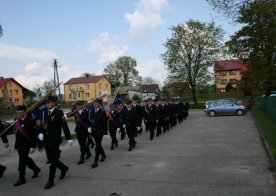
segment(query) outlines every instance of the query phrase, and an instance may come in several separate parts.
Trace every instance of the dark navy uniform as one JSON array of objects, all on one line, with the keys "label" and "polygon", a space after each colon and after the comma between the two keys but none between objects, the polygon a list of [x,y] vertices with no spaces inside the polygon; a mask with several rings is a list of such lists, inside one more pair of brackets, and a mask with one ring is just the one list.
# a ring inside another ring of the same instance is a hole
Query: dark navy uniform
[{"label": "dark navy uniform", "polygon": [[18,186],[23,184],[26,182],[25,178],[25,174],[26,166],[32,170],[33,170],[34,174],[33,173],[33,178],[36,178],[38,174],[40,171],[40,169],[29,156],[30,150],[32,149],[33,153],[36,146],[36,140],[35,125],[35,121],[29,116],[24,113],[26,111],[26,107],[24,106],[20,106],[17,108],[17,112],[23,114],[19,114],[19,118],[17,120],[15,127],[16,135],[15,133],[16,138],[15,143],[15,149],[17,150],[19,157],[19,164],[18,168],[19,174],[19,179],[14,185],[14,186]]},{"label": "dark navy uniform", "polygon": [[[67,171],[68,171],[69,167],[67,166],[59,160],[60,156],[60,152],[59,147],[62,142],[61,131],[62,128],[67,141],[71,143],[72,142],[71,137],[70,131],[66,122],[63,111],[60,110],[55,107],[54,107],[50,109],[49,109],[43,113],[42,118],[42,124],[45,130],[44,137],[45,149],[47,157],[51,165],[50,166],[49,178],[47,184],[45,185],[45,189],[48,189],[54,186],[54,180],[57,167],[61,172],[60,179],[64,178]],[[50,104],[57,102],[55,97],[49,97],[48,100],[47,107],[49,103]]]},{"label": "dark navy uniform", "polygon": [[129,140],[129,147],[128,151],[132,151],[133,147],[134,149],[136,145],[135,137],[136,131],[136,126],[137,118],[136,112],[130,102],[129,104],[128,102],[128,108],[126,114],[126,129]]},{"label": "dark navy uniform", "polygon": [[116,137],[116,133],[118,128],[119,128],[120,121],[119,119],[119,115],[115,109],[115,107],[114,106],[110,106],[110,111],[108,113],[108,117],[109,133],[112,140],[111,143],[111,150],[114,150],[114,146],[117,147],[118,145],[118,141]]},{"label": "dark navy uniform", "polygon": [[156,111],[155,105],[151,104],[149,104],[144,107],[144,117],[145,123],[147,123],[148,128],[150,132],[150,140],[153,140],[154,136],[154,131],[156,124],[156,113],[155,109]]},{"label": "dark navy uniform", "polygon": [[99,108],[97,110],[96,106],[95,109],[90,111],[89,112],[89,126],[92,130],[92,135],[94,139],[96,144],[95,153],[95,158],[94,163],[90,166],[93,168],[97,167],[100,155],[101,155],[101,162],[105,160],[106,159],[106,155],[102,146],[102,140],[104,135],[107,135],[107,117],[106,112]]},{"label": "dark navy uniform", "polygon": [[[5,132],[1,137],[2,140],[5,145],[6,143],[6,147],[8,147],[8,140]],[[6,166],[4,166],[0,164],[0,177],[1,179],[3,175],[5,170],[6,170]],[[2,123],[0,119],[0,130],[3,131],[2,129],[3,129]]]}]

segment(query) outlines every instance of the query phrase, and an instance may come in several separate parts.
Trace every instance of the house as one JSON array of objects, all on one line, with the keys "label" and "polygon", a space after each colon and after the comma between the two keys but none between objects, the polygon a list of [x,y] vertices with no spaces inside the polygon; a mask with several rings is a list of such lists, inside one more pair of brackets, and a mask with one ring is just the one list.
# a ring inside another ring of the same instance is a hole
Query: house
[{"label": "house", "polygon": [[[120,97],[121,95],[122,100],[133,100],[133,97],[136,96],[140,98],[142,100],[146,100],[149,98],[155,99],[161,92],[159,87],[158,84],[148,84],[150,85],[146,85],[128,86],[118,87],[116,88],[120,88],[119,91]],[[116,90],[115,91],[116,93]]]},{"label": "house", "polygon": [[5,78],[1,76],[0,79],[0,98],[2,98],[4,102],[11,102],[15,105],[21,105],[25,104],[24,93],[31,90],[29,90],[21,85],[21,84],[14,79],[12,78]]},{"label": "house", "polygon": [[104,95],[110,95],[111,93],[111,84],[109,80],[103,75],[95,76],[87,75],[83,77],[70,78],[64,85],[64,101],[67,102],[73,102],[77,100],[82,100],[88,102],[96,98],[98,98]]},{"label": "house", "polygon": [[227,60],[215,61],[214,66],[215,84],[216,88],[216,92],[226,92],[226,87],[228,83],[231,83],[234,89],[238,89],[237,83],[241,80],[243,73],[247,71],[248,67],[248,64],[242,60],[240,59],[233,59],[231,60]]}]

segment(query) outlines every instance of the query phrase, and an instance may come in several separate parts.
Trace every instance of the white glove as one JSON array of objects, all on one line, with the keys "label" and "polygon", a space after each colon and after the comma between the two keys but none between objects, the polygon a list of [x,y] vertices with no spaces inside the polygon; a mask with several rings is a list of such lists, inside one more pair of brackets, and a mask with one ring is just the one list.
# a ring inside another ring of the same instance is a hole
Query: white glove
[{"label": "white glove", "polygon": [[73,144],[73,140],[69,140],[67,141],[68,145],[72,146]]},{"label": "white glove", "polygon": [[90,126],[88,129],[88,133],[92,134],[90,133],[92,133],[92,128]]},{"label": "white glove", "polygon": [[141,129],[141,127],[137,127],[137,130],[140,131]]},{"label": "white glove", "polygon": [[40,141],[43,141],[44,137],[45,136],[41,133],[39,133],[38,137]]},{"label": "white glove", "polygon": [[126,125],[124,123],[123,128],[126,128]]},{"label": "white glove", "polygon": [[67,114],[64,114],[64,118],[67,119],[68,118]]},{"label": "white glove", "polygon": [[30,148],[30,152],[28,153],[33,154],[35,152],[35,148]]},{"label": "white glove", "polygon": [[117,131],[120,132],[120,128],[117,128]]},{"label": "white glove", "polygon": [[8,143],[4,143],[4,147],[7,148],[9,147],[9,143],[7,142]]}]

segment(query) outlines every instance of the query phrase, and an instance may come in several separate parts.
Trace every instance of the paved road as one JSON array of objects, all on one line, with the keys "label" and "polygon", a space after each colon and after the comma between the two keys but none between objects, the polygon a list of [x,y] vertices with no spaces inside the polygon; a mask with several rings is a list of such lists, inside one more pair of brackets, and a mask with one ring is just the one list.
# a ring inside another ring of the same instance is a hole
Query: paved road
[{"label": "paved road", "polygon": [[241,117],[234,116],[209,118],[201,111],[191,111],[188,119],[167,133],[150,142],[148,133],[144,133],[137,138],[137,148],[131,152],[127,152],[128,144],[127,140],[120,141],[119,146],[115,151],[109,150],[111,140],[107,138],[103,142],[108,158],[95,169],[91,169],[92,159],[81,165],[76,164],[79,158],[79,149],[76,141],[73,147],[62,146],[62,160],[71,167],[65,180],[56,179],[54,188],[47,190],[42,189],[48,178],[48,167],[45,163],[45,155],[40,153],[32,155],[36,163],[41,167],[42,171],[37,179],[31,179],[32,172],[27,169],[27,184],[15,188],[11,185],[17,180],[17,154],[12,150],[5,151],[1,147],[0,156],[0,162],[8,167],[4,177],[0,181],[0,195],[47,195],[81,195],[108,196],[112,193],[117,193],[122,196],[152,196],[221,195],[243,196],[248,195],[264,196],[268,195],[276,196],[275,179],[272,173],[268,171],[269,164],[259,138],[258,132],[250,113]]}]

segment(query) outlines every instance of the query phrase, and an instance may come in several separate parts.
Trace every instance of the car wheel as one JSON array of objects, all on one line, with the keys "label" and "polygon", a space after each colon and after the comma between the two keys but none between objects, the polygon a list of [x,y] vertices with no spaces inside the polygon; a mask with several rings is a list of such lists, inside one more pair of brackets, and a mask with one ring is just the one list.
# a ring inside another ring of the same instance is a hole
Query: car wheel
[{"label": "car wheel", "polygon": [[242,116],[243,115],[243,111],[241,110],[237,110],[236,114],[239,116]]},{"label": "car wheel", "polygon": [[212,117],[216,116],[216,112],[214,111],[210,111],[209,113],[210,117]]}]

